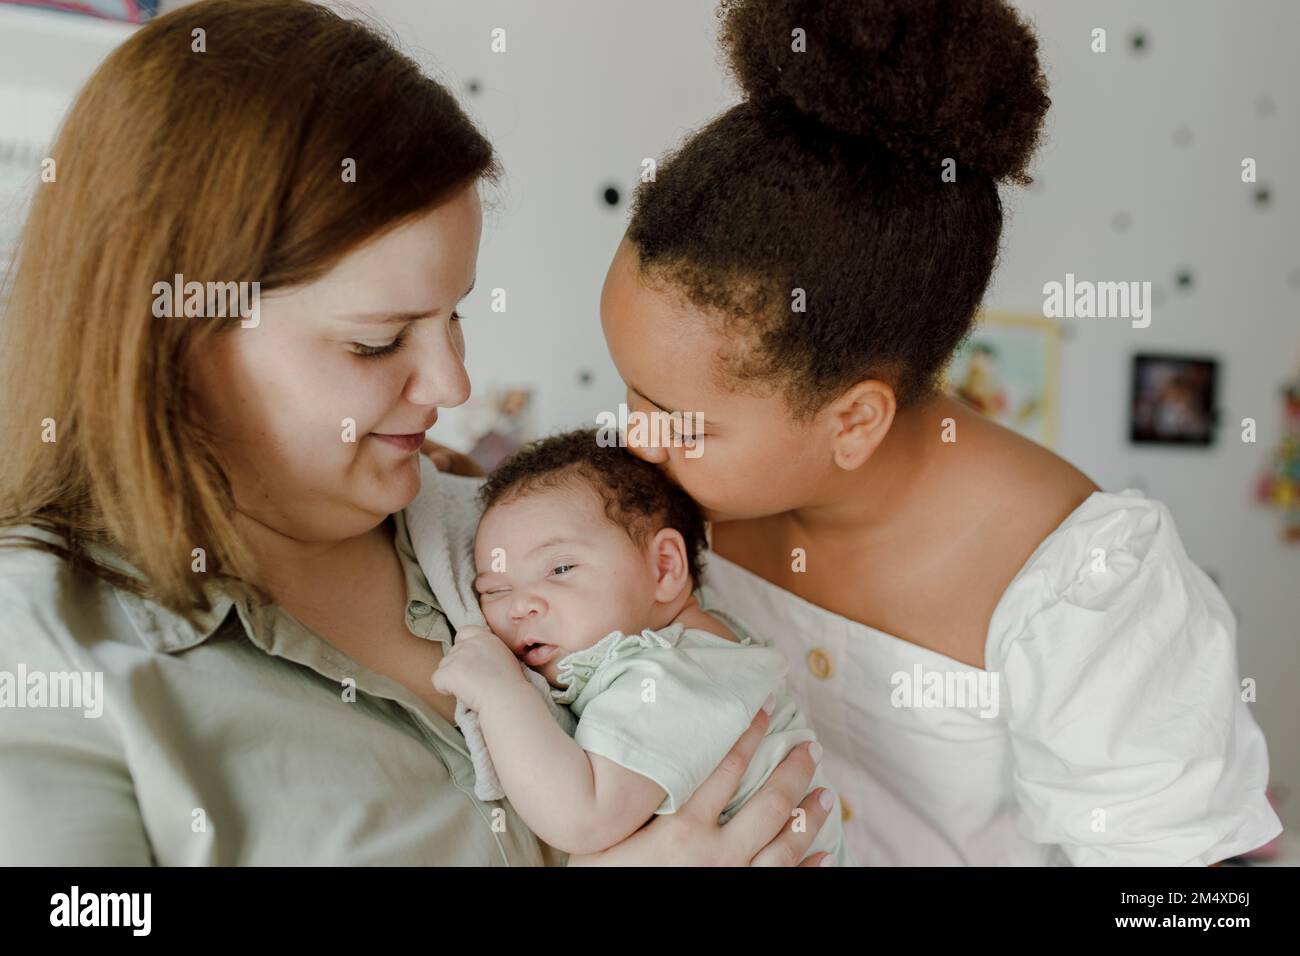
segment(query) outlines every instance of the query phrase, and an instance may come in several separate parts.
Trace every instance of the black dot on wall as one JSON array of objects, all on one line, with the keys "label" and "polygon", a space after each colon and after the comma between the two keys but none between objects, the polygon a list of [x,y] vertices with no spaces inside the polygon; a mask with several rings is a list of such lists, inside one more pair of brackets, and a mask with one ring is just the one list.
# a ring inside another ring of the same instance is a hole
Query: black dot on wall
[{"label": "black dot on wall", "polygon": [[578,383],[583,386],[588,386],[592,383],[593,379],[592,373],[586,369],[582,369],[578,371],[577,376]]},{"label": "black dot on wall", "polygon": [[1191,289],[1194,283],[1194,276],[1190,269],[1182,269],[1177,272],[1175,279],[1176,284],[1178,288],[1185,291]]},{"label": "black dot on wall", "polygon": [[1130,35],[1130,46],[1133,52],[1139,54],[1144,53],[1148,47],[1148,38],[1144,31],[1139,30]]},{"label": "black dot on wall", "polygon": [[1276,114],[1276,104],[1270,95],[1265,94],[1258,97],[1255,102],[1256,114],[1262,117],[1270,117]]},{"label": "black dot on wall", "polygon": [[617,186],[610,184],[606,184],[601,191],[601,197],[603,202],[610,207],[616,207],[620,204],[621,198],[621,193]]},{"label": "black dot on wall", "polygon": [[1189,147],[1192,143],[1194,138],[1192,131],[1187,125],[1182,125],[1174,130],[1172,137],[1173,143],[1177,146],[1183,148]]},{"label": "black dot on wall", "polygon": [[1260,207],[1267,207],[1271,202],[1271,191],[1267,185],[1259,185],[1256,189],[1254,195],[1255,204]]},{"label": "black dot on wall", "polygon": [[1111,224],[1115,231],[1120,232],[1125,232],[1132,226],[1132,219],[1129,213],[1125,211],[1118,211],[1112,217]]},{"label": "black dot on wall", "polygon": [[476,79],[471,79],[466,85],[467,92],[472,95],[476,95],[481,92],[482,88],[480,82]]}]

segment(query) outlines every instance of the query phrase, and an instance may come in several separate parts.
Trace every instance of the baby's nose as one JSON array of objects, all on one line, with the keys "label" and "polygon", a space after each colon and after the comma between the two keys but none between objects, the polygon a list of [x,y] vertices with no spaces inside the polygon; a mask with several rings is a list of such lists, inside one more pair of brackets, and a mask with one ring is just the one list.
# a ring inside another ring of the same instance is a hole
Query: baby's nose
[{"label": "baby's nose", "polygon": [[511,619],[517,622],[529,617],[540,615],[541,604],[536,598],[521,595],[513,604],[511,610]]}]

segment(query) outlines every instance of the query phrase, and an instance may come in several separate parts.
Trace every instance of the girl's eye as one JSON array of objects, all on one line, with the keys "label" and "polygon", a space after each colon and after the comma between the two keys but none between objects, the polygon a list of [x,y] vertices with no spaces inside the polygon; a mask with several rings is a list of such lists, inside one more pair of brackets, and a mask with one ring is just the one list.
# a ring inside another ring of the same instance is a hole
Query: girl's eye
[{"label": "girl's eye", "polygon": [[454,321],[458,322],[462,321],[464,317],[460,315],[458,311],[453,311],[451,318]]},{"label": "girl's eye", "polygon": [[670,430],[673,435],[684,440],[688,440],[697,438],[704,433],[700,432],[699,435],[693,434],[688,434],[685,430],[680,427],[675,419],[669,419]]},{"label": "girl's eye", "polygon": [[354,347],[354,354],[362,357],[373,358],[392,354],[401,349],[405,342],[405,329],[393,341],[381,346],[372,346],[361,343],[351,343]]},{"label": "girl's eye", "polygon": [[562,574],[576,566],[573,565],[560,565],[552,569],[552,574]]}]

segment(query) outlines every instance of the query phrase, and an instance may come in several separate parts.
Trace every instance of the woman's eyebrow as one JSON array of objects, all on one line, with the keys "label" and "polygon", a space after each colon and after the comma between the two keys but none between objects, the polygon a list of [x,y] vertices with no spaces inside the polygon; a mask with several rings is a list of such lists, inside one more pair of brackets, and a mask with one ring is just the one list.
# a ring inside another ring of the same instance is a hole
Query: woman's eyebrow
[{"label": "woman's eyebrow", "polygon": [[409,311],[362,313],[345,314],[339,317],[348,320],[368,323],[383,324],[410,321],[434,316],[441,310],[435,309],[415,312]]},{"label": "woman's eyebrow", "polygon": [[[441,309],[436,308],[431,310],[413,311],[383,311],[377,312],[344,314],[339,318],[355,321],[381,324],[412,321],[434,316],[440,313]],[[468,296],[474,289],[476,282],[476,277],[461,298]]]},{"label": "woman's eyebrow", "polygon": [[687,414],[670,408],[655,401],[638,388],[630,385],[633,391],[657,408],[670,414]]}]

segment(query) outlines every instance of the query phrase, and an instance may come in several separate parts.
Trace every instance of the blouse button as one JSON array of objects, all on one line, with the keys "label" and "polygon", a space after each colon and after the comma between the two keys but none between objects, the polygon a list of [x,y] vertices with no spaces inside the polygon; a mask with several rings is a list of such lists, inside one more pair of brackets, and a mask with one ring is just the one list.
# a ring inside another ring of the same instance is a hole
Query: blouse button
[{"label": "blouse button", "polygon": [[433,612],[432,606],[424,602],[416,600],[410,602],[408,610],[412,617],[419,619],[426,617]]},{"label": "blouse button", "polygon": [[848,822],[852,817],[852,810],[850,805],[846,798],[841,795],[840,797],[842,822]]},{"label": "blouse button", "polygon": [[819,679],[826,679],[831,675],[832,667],[829,657],[823,649],[815,648],[807,655],[807,661],[810,672]]}]

